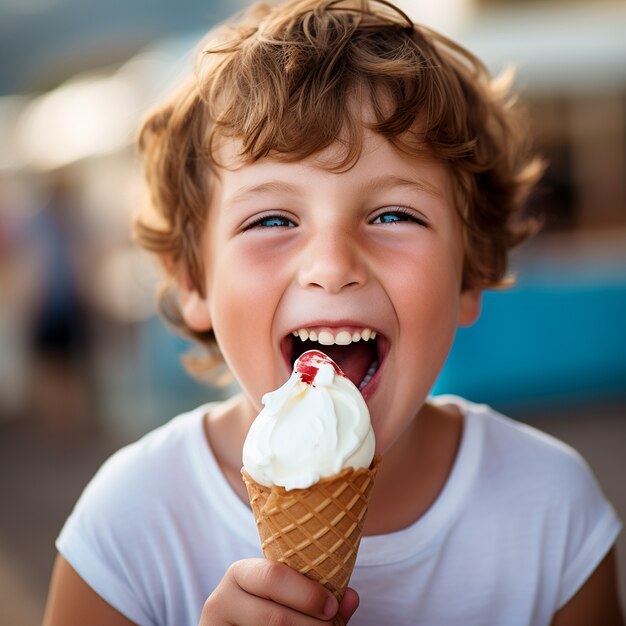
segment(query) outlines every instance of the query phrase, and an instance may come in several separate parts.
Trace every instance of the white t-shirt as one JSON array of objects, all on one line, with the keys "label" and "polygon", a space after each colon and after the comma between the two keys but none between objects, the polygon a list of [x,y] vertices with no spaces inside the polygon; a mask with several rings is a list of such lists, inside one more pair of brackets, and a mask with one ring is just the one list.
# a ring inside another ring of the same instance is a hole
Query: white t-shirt
[{"label": "white t-shirt", "polygon": [[[361,604],[349,626],[417,625],[440,626],[548,626],[555,611],[564,605],[584,583],[617,539],[621,524],[580,455],[548,435],[495,413],[491,408],[446,395],[431,401],[458,405],[464,415],[464,430],[458,454],[444,489],[427,512],[407,529],[390,534],[363,538],[350,585],[360,593]],[[261,555],[257,531],[250,509],[238,498],[221,472],[205,438],[202,421],[209,405],[179,416],[111,457],[87,486],[56,542],[59,551],[81,576],[104,599],[138,625],[197,626],[203,603],[233,561]]]}]

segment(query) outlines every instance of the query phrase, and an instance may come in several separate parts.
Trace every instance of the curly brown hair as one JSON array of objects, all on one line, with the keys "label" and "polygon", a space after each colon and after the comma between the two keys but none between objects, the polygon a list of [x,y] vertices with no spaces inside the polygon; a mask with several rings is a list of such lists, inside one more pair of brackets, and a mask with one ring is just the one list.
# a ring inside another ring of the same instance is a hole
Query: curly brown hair
[{"label": "curly brown hair", "polygon": [[[138,136],[152,202],[136,218],[133,231],[138,244],[165,259],[170,275],[159,295],[161,313],[176,328],[209,348],[209,358],[195,363],[196,372],[214,370],[222,361],[212,332],[196,333],[185,326],[176,298],[174,276],[184,275],[190,286],[204,296],[204,277],[199,248],[215,177],[220,175],[215,143],[225,137],[237,139],[241,146],[240,158],[249,163],[268,156],[293,161],[303,159],[339,141],[345,149],[336,171],[348,168],[359,158],[364,126],[383,136],[403,153],[414,156],[427,152],[446,164],[456,184],[456,208],[465,226],[465,253],[462,288],[491,288],[506,284],[508,250],[521,242],[536,226],[522,211],[525,199],[542,171],[541,161],[531,153],[525,121],[506,94],[508,90],[492,78],[482,62],[455,42],[411,20],[401,11],[385,0],[293,0],[277,6],[254,5],[235,21],[210,32],[200,46],[195,73],[169,100],[147,116]],[[366,123],[354,101],[370,104],[375,120]]]}]

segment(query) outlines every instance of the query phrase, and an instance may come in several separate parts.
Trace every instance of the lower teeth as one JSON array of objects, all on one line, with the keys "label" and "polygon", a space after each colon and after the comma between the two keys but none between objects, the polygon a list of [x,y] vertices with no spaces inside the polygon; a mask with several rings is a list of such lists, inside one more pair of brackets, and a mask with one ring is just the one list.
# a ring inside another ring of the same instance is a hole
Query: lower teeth
[{"label": "lower teeth", "polygon": [[373,361],[365,376],[361,382],[359,386],[359,391],[363,390],[365,386],[369,383],[376,371],[378,367],[378,361]]}]

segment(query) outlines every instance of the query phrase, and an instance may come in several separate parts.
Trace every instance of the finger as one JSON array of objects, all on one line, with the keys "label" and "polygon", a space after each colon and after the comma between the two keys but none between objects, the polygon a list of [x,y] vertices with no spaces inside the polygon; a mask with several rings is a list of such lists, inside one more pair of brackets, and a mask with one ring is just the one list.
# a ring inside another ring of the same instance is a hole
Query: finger
[{"label": "finger", "polygon": [[347,624],[349,620],[359,606],[360,600],[358,593],[353,588],[347,588],[339,607],[338,616],[341,618],[339,623]]},{"label": "finger", "polygon": [[[320,620],[268,599],[262,598],[245,592],[238,587],[237,597],[224,590],[213,592],[204,605],[199,626],[212,626],[216,624],[228,624],[242,626],[257,626],[261,624],[283,624],[293,626],[329,626],[329,622]],[[236,586],[234,582],[231,586]]]},{"label": "finger", "polygon": [[338,603],[335,597],[319,583],[308,578],[282,563],[272,561],[265,559],[247,559],[237,562],[231,566],[233,576],[235,581],[243,590],[252,595],[268,599],[310,616],[326,620],[335,616],[338,609]]}]

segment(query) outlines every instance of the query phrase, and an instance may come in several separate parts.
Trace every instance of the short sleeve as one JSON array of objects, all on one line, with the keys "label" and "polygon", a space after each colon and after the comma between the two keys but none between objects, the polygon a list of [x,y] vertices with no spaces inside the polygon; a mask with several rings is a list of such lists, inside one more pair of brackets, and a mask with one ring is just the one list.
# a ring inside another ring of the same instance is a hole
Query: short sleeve
[{"label": "short sleeve", "polygon": [[224,476],[204,437],[204,416],[212,405],[208,404],[176,417],[115,454],[101,467],[84,491],[57,539],[57,549],[93,590],[129,619],[140,626],[197,626],[206,599],[219,583],[230,564],[240,559],[260,555],[256,525],[249,509],[234,492]]},{"label": "short sleeve", "polygon": [[571,488],[570,497],[567,505],[566,544],[562,572],[557,601],[557,608],[563,607],[587,581],[615,543],[623,525],[612,506],[602,492],[591,470],[582,457],[572,451],[564,479]]},{"label": "short sleeve", "polygon": [[139,478],[123,479],[134,474],[126,471],[130,460],[127,448],[117,453],[105,463],[85,489],[56,541],[57,550],[93,590],[112,606],[132,621],[141,626],[151,626],[155,624],[147,599],[141,594],[142,582],[138,575],[142,565],[141,559],[131,561],[127,556],[131,553],[135,555],[143,553],[138,547],[143,541],[137,521],[145,510],[145,491],[138,487]]}]

